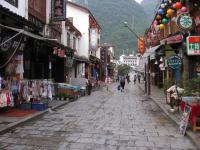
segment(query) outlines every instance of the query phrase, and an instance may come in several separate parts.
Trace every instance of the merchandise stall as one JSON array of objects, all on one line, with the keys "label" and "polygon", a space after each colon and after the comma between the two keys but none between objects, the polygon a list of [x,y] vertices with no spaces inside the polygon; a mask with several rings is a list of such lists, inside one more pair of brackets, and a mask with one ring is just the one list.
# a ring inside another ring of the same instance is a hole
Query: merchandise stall
[{"label": "merchandise stall", "polygon": [[81,86],[74,86],[69,84],[63,83],[54,83],[55,95],[57,99],[73,99],[71,100],[78,98],[80,95],[81,90]]}]

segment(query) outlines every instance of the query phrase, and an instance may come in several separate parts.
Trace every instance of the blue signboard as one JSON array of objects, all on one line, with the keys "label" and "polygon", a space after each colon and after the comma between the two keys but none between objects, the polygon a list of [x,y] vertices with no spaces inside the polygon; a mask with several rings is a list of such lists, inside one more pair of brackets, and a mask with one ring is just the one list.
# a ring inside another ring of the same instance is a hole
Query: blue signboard
[{"label": "blue signboard", "polygon": [[176,55],[173,55],[167,59],[167,63],[170,68],[173,69],[177,69],[181,67],[182,62],[180,57]]}]

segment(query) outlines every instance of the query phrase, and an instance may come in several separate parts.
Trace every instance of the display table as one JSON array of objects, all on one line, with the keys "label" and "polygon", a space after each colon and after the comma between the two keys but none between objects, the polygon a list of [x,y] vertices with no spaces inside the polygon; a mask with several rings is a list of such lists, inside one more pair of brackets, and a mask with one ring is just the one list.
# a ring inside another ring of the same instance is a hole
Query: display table
[{"label": "display table", "polygon": [[183,98],[181,104],[181,111],[184,111],[186,105],[187,105],[191,108],[189,122],[191,127],[193,131],[199,130],[200,128],[200,127],[197,127],[196,124],[196,119],[199,115],[200,117],[200,103],[196,102],[196,103],[189,100],[189,101]]}]

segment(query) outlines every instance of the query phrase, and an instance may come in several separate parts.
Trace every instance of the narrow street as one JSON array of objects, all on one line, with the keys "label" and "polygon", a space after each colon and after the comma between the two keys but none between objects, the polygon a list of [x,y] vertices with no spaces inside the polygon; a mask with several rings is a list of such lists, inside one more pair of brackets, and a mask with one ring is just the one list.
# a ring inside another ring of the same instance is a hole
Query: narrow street
[{"label": "narrow street", "polygon": [[152,101],[147,99],[142,91],[137,86],[132,84],[126,85],[124,93],[117,90],[117,84],[115,83],[109,87],[109,91],[106,91],[105,88],[95,92],[90,96],[81,97],[76,101],[64,106],[53,112],[50,112],[41,117],[26,123],[12,130],[11,132],[0,135],[0,149],[3,150],[136,150],[134,149],[143,150],[188,150],[195,150],[194,146],[188,138],[179,134],[177,126],[170,120],[165,115]]}]

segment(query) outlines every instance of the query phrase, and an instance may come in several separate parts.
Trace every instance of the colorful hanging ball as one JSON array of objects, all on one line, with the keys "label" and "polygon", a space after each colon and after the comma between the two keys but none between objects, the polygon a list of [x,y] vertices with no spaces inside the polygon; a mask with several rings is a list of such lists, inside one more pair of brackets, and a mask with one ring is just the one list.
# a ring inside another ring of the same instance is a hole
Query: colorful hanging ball
[{"label": "colorful hanging ball", "polygon": [[172,2],[173,1],[169,0],[169,4],[172,4]]},{"label": "colorful hanging ball", "polygon": [[163,17],[162,22],[163,24],[167,24],[168,23],[168,19],[164,18]]},{"label": "colorful hanging ball", "polygon": [[164,0],[164,3],[167,3],[168,1],[169,0]]},{"label": "colorful hanging ball", "polygon": [[165,4],[163,2],[161,5],[161,8],[165,8]]},{"label": "colorful hanging ball", "polygon": [[159,9],[158,12],[159,15],[162,15],[163,14],[163,10],[161,9]]},{"label": "colorful hanging ball", "polygon": [[176,4],[173,4],[172,8],[173,6],[173,9],[176,9]]},{"label": "colorful hanging ball", "polygon": [[176,2],[176,9],[181,9],[182,8],[182,4],[180,2]]},{"label": "colorful hanging ball", "polygon": [[182,12],[187,12],[187,7],[183,6],[181,9]]},{"label": "colorful hanging ball", "polygon": [[158,23],[158,21],[156,20],[154,20],[153,24],[155,27]]},{"label": "colorful hanging ball", "polygon": [[164,24],[160,24],[159,26],[161,31],[162,30],[165,28]]},{"label": "colorful hanging ball", "polygon": [[173,13],[173,10],[172,9],[168,9],[167,12],[167,13],[170,17]]},{"label": "colorful hanging ball", "polygon": [[161,16],[159,15],[158,14],[156,18],[159,20],[161,19]]}]

